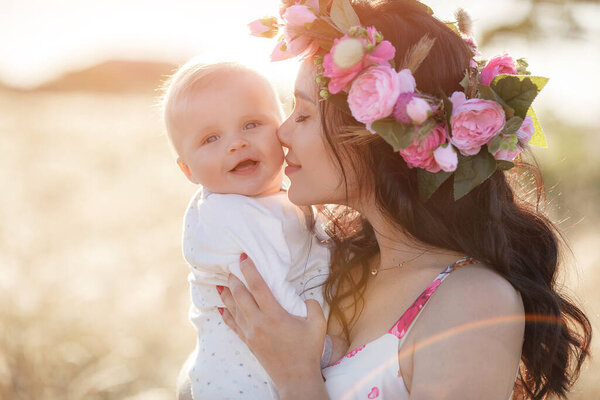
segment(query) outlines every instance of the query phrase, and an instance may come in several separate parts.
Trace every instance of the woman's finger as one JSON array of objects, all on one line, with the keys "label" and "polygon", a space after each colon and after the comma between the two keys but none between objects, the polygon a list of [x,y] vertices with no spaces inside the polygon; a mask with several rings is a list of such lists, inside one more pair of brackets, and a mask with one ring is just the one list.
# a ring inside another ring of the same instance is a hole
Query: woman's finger
[{"label": "woman's finger", "polygon": [[233,330],[244,343],[246,343],[246,339],[245,336],[240,328],[237,324],[231,313],[227,310],[229,309],[225,309],[222,313],[222,317],[226,325]]},{"label": "woman's finger", "polygon": [[260,310],[252,295],[241,280],[240,280],[234,275],[230,273],[228,280],[229,291],[235,303],[236,312],[233,315],[237,322],[244,330],[247,326],[245,320],[250,319],[257,322],[261,316],[260,314]]},{"label": "woman's finger", "polygon": [[225,286],[220,294],[220,295],[228,313],[231,317],[240,330],[243,331],[247,326],[247,320],[243,314],[244,313],[240,313],[236,302],[229,288]]},{"label": "woman's finger", "polygon": [[240,261],[240,268],[248,285],[248,289],[259,309],[266,313],[277,313],[285,311],[280,304],[275,298],[271,290],[266,283],[253,262],[250,258],[246,258]]}]

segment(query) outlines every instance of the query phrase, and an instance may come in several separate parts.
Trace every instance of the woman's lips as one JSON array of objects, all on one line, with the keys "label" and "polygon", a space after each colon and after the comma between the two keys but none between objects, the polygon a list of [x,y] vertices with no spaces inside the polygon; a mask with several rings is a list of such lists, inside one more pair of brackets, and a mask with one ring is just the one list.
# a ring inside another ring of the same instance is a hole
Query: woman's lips
[{"label": "woman's lips", "polygon": [[285,174],[288,175],[297,171],[301,169],[301,165],[292,163],[288,160],[286,160],[288,165],[285,169]]}]

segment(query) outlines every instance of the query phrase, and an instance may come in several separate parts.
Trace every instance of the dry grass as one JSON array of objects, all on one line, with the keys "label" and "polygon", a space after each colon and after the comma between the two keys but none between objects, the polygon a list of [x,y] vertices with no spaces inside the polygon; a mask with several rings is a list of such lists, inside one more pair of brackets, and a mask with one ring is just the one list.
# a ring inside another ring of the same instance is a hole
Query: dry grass
[{"label": "dry grass", "polygon": [[[125,399],[148,400],[173,399],[177,371],[194,343],[194,332],[187,320],[188,297],[185,266],[179,244],[181,218],[188,198],[195,189],[179,175],[161,130],[160,121],[151,96],[86,93],[20,93],[0,91],[0,181],[4,183],[0,207],[0,399],[20,399]],[[591,219],[578,224],[570,223],[567,230],[580,268],[579,277],[569,283],[598,327],[597,315],[600,296],[593,280],[599,276],[594,267],[600,260],[600,236]],[[593,379],[597,374],[595,364],[588,364],[572,399],[600,398],[600,383]]]}]

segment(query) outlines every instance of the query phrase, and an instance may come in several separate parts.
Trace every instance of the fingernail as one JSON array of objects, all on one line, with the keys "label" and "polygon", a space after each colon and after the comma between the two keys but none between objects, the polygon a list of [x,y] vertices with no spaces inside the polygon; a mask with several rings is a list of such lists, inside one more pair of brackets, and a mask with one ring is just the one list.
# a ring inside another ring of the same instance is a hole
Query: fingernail
[{"label": "fingernail", "polygon": [[218,307],[218,310],[221,315],[223,315],[224,311],[224,308],[222,307]]},{"label": "fingernail", "polygon": [[221,294],[223,292],[224,288],[224,286],[218,285],[217,284],[216,288],[219,294]]},{"label": "fingernail", "polygon": [[240,256],[240,261],[245,261],[248,257],[246,253],[242,253]]}]

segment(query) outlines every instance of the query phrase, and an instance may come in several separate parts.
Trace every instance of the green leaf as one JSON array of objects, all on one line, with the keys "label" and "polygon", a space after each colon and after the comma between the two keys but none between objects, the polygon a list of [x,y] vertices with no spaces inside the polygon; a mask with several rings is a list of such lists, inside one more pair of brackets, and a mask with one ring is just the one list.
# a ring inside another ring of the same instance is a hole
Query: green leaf
[{"label": "green leaf", "polygon": [[529,142],[530,145],[534,145],[539,147],[546,148],[548,147],[546,138],[544,134],[540,123],[533,109],[534,108],[530,108],[527,114],[532,118],[533,124],[535,129],[534,134]]},{"label": "green leaf", "polygon": [[393,147],[394,151],[398,151],[406,148],[412,144],[415,132],[414,126],[402,124],[393,119],[382,119],[372,123],[371,128],[373,130],[378,134],[389,144]]},{"label": "green leaf", "polygon": [[494,78],[490,86],[497,95],[505,101],[505,103],[515,110],[515,115],[524,119],[532,103],[538,94],[548,82],[548,78],[522,75],[513,75],[501,74]]},{"label": "green leaf", "polygon": [[335,25],[344,33],[348,33],[351,27],[361,25],[360,21],[358,16],[354,10],[349,0],[334,0],[331,7],[330,14],[331,18]]},{"label": "green leaf", "polygon": [[453,22],[447,22],[444,24],[458,35],[460,36],[461,34],[457,25]]},{"label": "green leaf", "polygon": [[479,94],[480,98],[497,102],[503,107],[507,119],[511,119],[515,114],[515,110],[506,103],[490,86],[479,84],[478,86]]},{"label": "green leaf", "polygon": [[433,118],[428,118],[424,123],[420,125],[419,129],[417,130],[417,134],[420,141],[424,139],[435,127],[437,123],[437,121]]},{"label": "green leaf", "polygon": [[491,142],[489,142],[487,146],[489,153],[493,155],[495,153],[499,150],[502,143],[502,136],[500,135],[496,135]]},{"label": "green leaf", "polygon": [[458,200],[470,192],[474,188],[490,177],[496,169],[496,161],[487,149],[483,148],[477,155],[473,156],[465,157],[459,154],[459,160],[454,179],[454,196],[455,200]]},{"label": "green leaf", "polygon": [[506,135],[512,135],[516,133],[519,129],[521,126],[523,122],[523,118],[517,117],[515,116],[507,121],[505,124],[503,132]]},{"label": "green leaf", "polygon": [[504,171],[509,170],[515,166],[513,162],[511,162],[503,160],[497,160],[496,163],[496,169]]},{"label": "green leaf", "polygon": [[437,190],[452,174],[452,172],[447,172],[441,171],[437,173],[432,173],[420,168],[417,171],[418,188],[420,197],[422,201],[427,201]]},{"label": "green leaf", "polygon": [[341,92],[339,93],[330,95],[327,100],[335,106],[345,113],[349,115],[353,115],[352,114],[347,102],[347,94]]},{"label": "green leaf", "polygon": [[425,4],[420,2],[421,1],[416,1],[417,5],[424,9],[429,15],[434,15],[434,11],[430,7]]}]

